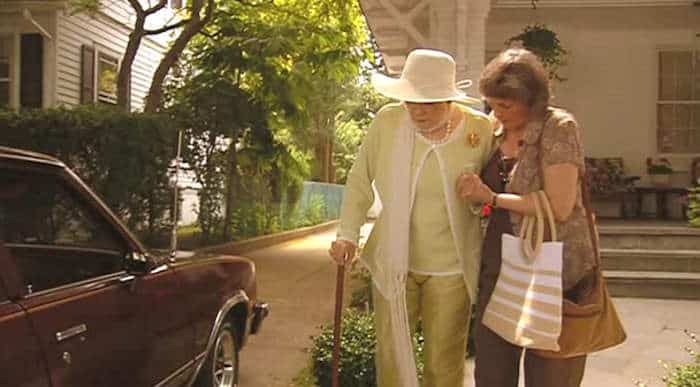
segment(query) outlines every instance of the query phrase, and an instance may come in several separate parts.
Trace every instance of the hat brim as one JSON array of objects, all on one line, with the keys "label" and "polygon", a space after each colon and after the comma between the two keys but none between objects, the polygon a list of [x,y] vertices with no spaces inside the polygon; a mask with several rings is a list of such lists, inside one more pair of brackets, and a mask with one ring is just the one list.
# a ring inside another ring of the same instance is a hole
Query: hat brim
[{"label": "hat brim", "polygon": [[393,99],[407,102],[422,103],[429,103],[455,101],[463,102],[474,105],[480,105],[484,102],[480,99],[469,96],[464,93],[459,91],[455,85],[452,90],[445,90],[432,92],[428,94],[424,91],[416,89],[410,82],[405,79],[390,77],[380,73],[373,73],[371,77],[371,82],[376,91],[383,95]]}]

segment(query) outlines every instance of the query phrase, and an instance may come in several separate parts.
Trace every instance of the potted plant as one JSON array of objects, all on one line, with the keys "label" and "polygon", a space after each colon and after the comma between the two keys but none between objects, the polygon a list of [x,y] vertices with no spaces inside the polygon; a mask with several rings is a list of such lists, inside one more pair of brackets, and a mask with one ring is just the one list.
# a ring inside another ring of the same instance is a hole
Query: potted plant
[{"label": "potted plant", "polygon": [[689,191],[685,198],[686,217],[687,217],[690,226],[695,227],[700,227],[700,178],[698,178],[695,185],[687,190]]},{"label": "potted plant", "polygon": [[651,184],[657,186],[666,186],[670,185],[670,180],[673,173],[673,169],[671,164],[669,160],[665,158],[660,158],[656,159],[649,157],[646,160],[647,170],[648,176],[649,174]]},{"label": "potted plant", "polygon": [[565,59],[568,52],[562,45],[556,33],[544,24],[535,24],[531,25],[527,25],[520,34],[514,36],[505,41],[506,46],[518,45],[534,53],[541,61],[548,72],[550,79],[562,82],[567,80],[560,76],[558,72],[559,68],[566,64]]}]

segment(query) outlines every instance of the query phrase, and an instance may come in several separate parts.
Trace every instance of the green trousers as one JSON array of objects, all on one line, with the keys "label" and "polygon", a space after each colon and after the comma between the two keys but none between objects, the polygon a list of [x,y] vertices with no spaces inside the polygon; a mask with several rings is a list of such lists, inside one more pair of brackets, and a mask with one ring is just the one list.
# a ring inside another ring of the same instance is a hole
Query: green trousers
[{"label": "green trousers", "polygon": [[[406,292],[409,321],[412,332],[415,332],[418,321],[421,320],[424,339],[424,370],[421,386],[426,387],[463,387],[466,348],[471,308],[471,304],[462,275],[438,276],[428,276],[409,273]],[[391,326],[388,304],[375,287],[373,291],[375,314],[375,325],[377,340],[376,362],[378,387],[401,387],[395,363],[394,348],[392,343]]]}]

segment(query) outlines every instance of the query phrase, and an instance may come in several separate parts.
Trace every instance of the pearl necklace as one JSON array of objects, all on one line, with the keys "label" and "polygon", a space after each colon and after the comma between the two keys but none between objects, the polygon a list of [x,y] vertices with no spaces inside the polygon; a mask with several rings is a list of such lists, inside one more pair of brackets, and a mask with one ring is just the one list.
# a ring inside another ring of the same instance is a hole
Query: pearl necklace
[{"label": "pearl necklace", "polygon": [[421,134],[422,137],[434,145],[445,143],[451,136],[453,130],[452,123],[452,108],[450,108],[446,122],[444,125],[445,130],[445,134],[440,138],[436,140],[427,138],[425,135],[428,134],[433,133],[443,128],[443,122],[436,127],[425,130],[420,130],[416,131]]}]

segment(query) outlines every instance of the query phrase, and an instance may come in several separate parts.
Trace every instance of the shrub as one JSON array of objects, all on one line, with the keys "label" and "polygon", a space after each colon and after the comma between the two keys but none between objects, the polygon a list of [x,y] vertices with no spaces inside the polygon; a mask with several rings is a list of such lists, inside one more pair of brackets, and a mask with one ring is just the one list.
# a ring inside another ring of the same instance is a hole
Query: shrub
[{"label": "shrub", "polygon": [[[691,356],[692,361],[691,363],[672,366],[667,361],[659,361],[666,371],[666,375],[661,378],[667,387],[700,387],[700,354],[688,346],[683,349]],[[683,331],[698,348],[698,340],[696,334],[692,333],[687,330]],[[637,387],[651,387],[651,385],[638,380],[634,382]]]},{"label": "shrub", "polygon": [[278,211],[272,206],[265,206],[264,204],[255,202],[242,202],[234,212],[233,217],[233,235],[236,240],[274,233],[280,231]]},{"label": "shrub", "polygon": [[696,186],[689,188],[689,192],[687,197],[688,205],[687,215],[689,224],[691,226],[700,227],[700,179],[698,179]]},{"label": "shrub", "polygon": [[[664,364],[667,370],[667,375],[664,379],[668,387],[700,387],[700,354],[688,347],[684,348],[688,352],[692,359],[691,363],[674,367],[670,367],[666,364]],[[687,331],[685,332],[696,345],[698,344],[697,338],[695,334]]]},{"label": "shrub", "polygon": [[322,194],[310,194],[307,204],[301,203],[296,203],[295,208],[292,210],[284,224],[290,228],[297,228],[315,225],[329,220],[326,202]]},{"label": "shrub", "polygon": [[61,108],[41,110],[0,111],[0,144],[49,154],[59,158],[82,178],[130,228],[148,240],[154,240],[165,232],[170,224],[169,213],[173,196],[169,184],[168,168],[175,154],[176,129],[160,116],[140,113],[127,113],[110,107],[97,105],[84,105],[73,109]]},{"label": "shrub", "polygon": [[[376,387],[376,372],[374,360],[376,341],[373,314],[369,312],[363,312],[352,309],[347,309],[344,314],[342,325],[340,371],[340,387]],[[323,327],[319,336],[313,338],[312,356],[313,362],[313,372],[320,387],[331,386],[333,343],[333,325]],[[423,368],[423,338],[418,332],[414,337],[414,347],[416,351],[416,364],[421,377]]]}]

